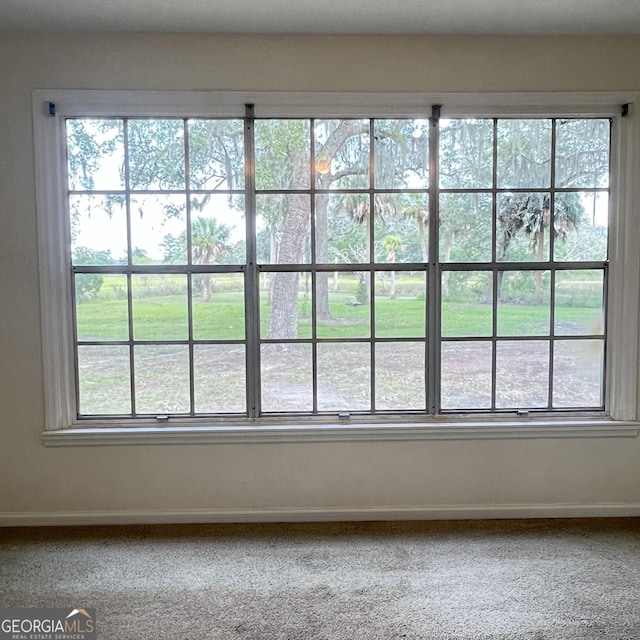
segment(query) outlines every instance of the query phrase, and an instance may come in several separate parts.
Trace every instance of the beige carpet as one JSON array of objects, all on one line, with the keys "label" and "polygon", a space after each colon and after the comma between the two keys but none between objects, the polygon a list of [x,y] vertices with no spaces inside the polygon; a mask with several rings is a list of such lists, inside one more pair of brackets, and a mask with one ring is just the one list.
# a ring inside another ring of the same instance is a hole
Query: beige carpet
[{"label": "beige carpet", "polygon": [[105,640],[199,640],[203,639],[354,640],[473,640],[640,639],[640,519],[618,520],[556,520],[413,523],[355,523],[284,525],[220,525],[17,529],[0,530],[0,607],[96,607],[98,638]]}]

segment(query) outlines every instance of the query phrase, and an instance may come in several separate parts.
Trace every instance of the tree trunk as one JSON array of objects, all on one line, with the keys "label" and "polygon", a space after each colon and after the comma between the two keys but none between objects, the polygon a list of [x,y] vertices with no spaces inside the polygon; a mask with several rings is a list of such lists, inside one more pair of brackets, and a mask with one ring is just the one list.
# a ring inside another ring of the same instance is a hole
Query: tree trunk
[{"label": "tree trunk", "polygon": [[[297,337],[298,315],[299,272],[275,272],[273,276],[273,295],[271,317],[268,338],[273,339],[293,339]],[[309,225],[310,213],[307,199],[302,195],[292,195],[289,212],[286,218],[280,243],[279,264],[300,264],[304,256],[305,242],[309,232]],[[308,157],[303,153],[296,153],[293,159],[292,184],[300,184],[304,175],[308,170]]]},{"label": "tree trunk", "polygon": [[497,272],[497,298],[498,302],[500,301],[502,296],[501,297],[502,280],[503,282],[504,271],[500,270],[498,271]]},{"label": "tree trunk", "polygon": [[[538,259],[541,263],[544,261],[544,233],[545,235],[544,226],[544,219],[540,225],[537,247]],[[543,271],[537,271],[535,277],[536,281],[535,286],[535,297],[537,303],[541,303],[542,299]]]},{"label": "tree trunk", "polygon": [[[316,233],[316,263],[328,263],[328,194],[319,194],[316,199],[315,219]],[[331,134],[321,149],[316,148],[316,155],[323,155],[330,163],[347,139],[358,132],[361,126],[357,121],[343,120]],[[326,321],[332,318],[329,305],[329,288],[328,284],[329,274],[325,272],[316,272],[316,296],[315,300],[317,319]],[[319,187],[325,189],[330,188],[335,178],[330,172],[321,176]]]},{"label": "tree trunk", "polygon": [[364,273],[365,298],[365,304],[369,306],[371,305],[371,272],[368,271]]},{"label": "tree trunk", "polygon": [[[315,214],[316,244],[315,246],[317,263],[328,263],[328,222],[327,218],[328,200],[328,194],[322,194],[317,196]],[[331,319],[329,304],[328,283],[329,274],[325,272],[316,272],[316,311],[317,319],[325,321]]]},{"label": "tree trunk", "polygon": [[[444,262],[449,264],[450,260],[452,242],[452,235],[450,232],[445,234],[445,258]],[[442,270],[442,295],[449,295],[449,281],[450,271]]]},{"label": "tree trunk", "polygon": [[425,228],[425,222],[420,216],[418,219],[418,228],[419,232],[420,244],[422,252],[423,262],[428,264],[428,247]]},{"label": "tree trunk", "polygon": [[210,302],[212,295],[212,280],[210,274],[203,274],[202,287],[202,296],[204,302]]},{"label": "tree trunk", "polygon": [[299,272],[279,272],[274,275],[273,301],[268,338],[273,339],[292,339],[297,337],[298,313],[298,302]]},{"label": "tree trunk", "polygon": [[[270,232],[270,250],[269,248],[270,255],[269,259],[271,264],[277,263],[277,236],[275,226],[272,222],[272,226]],[[270,307],[273,303],[274,280],[273,274],[269,274],[268,279],[268,288],[267,303]]]},{"label": "tree trunk", "polygon": [[[276,272],[274,276],[272,311],[268,337],[274,339],[291,339],[297,337],[299,273]],[[285,221],[280,244],[279,264],[300,264],[304,256],[305,243],[309,230],[309,216],[308,201],[302,196],[293,195],[288,215]],[[321,149],[315,150],[331,160],[348,138],[356,133],[360,126],[357,121],[345,120],[333,131]],[[292,153],[292,185],[301,185],[309,170],[309,157],[303,152]],[[328,313],[328,286],[322,289],[323,283],[327,284],[326,277],[317,279],[320,290],[316,299],[316,309],[319,316],[322,311]],[[323,221],[320,214],[320,230],[316,237],[316,243],[327,242],[327,234],[322,227]],[[325,182],[329,185],[334,179],[329,173],[323,176],[323,187]],[[316,260],[318,255],[316,246]]]}]

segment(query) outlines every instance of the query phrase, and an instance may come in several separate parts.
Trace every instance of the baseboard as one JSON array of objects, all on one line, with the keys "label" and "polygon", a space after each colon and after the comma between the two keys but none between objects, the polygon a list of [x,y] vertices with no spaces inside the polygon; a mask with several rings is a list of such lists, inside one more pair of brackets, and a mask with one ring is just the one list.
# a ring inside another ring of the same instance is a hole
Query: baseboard
[{"label": "baseboard", "polygon": [[0,513],[0,527],[25,526],[56,526],[154,524],[294,522],[365,521],[451,520],[473,519],[593,518],[616,517],[640,517],[640,503],[606,503],[585,505],[558,504],[542,505],[491,505],[412,507],[370,507],[240,509],[129,511],[45,512],[16,512]]}]

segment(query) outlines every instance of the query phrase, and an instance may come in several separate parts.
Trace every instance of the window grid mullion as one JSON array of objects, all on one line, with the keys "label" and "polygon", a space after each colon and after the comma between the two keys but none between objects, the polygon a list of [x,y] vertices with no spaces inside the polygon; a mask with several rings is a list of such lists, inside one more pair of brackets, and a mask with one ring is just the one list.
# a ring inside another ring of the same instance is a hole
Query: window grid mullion
[{"label": "window grid mullion", "polygon": [[260,344],[260,304],[259,273],[257,267],[255,166],[255,127],[254,106],[247,104],[244,123],[245,179],[246,258],[245,289],[245,323],[246,351],[245,355],[246,365],[245,371],[246,381],[246,408],[249,417],[254,418],[259,417],[261,410],[260,381],[260,365],[261,361]]},{"label": "window grid mullion", "polygon": [[[195,417],[195,356],[193,322],[193,299],[192,272],[190,268],[186,274],[187,288],[188,339],[189,363],[189,389],[190,415]],[[190,171],[190,161],[189,146],[190,142],[188,121],[185,117],[183,124],[184,155],[185,159],[185,188],[186,210],[186,234],[187,256],[187,263],[190,267],[192,263],[191,210]]]},{"label": "window grid mullion", "polygon": [[375,273],[373,265],[376,261],[375,250],[375,194],[374,189],[376,188],[375,179],[375,132],[374,134],[375,122],[374,118],[369,120],[369,185],[370,189],[369,198],[369,227],[368,231],[369,237],[369,260],[372,266],[369,272],[370,302],[370,306],[369,323],[370,321],[369,334],[372,341],[370,347],[370,409],[374,414],[376,410],[375,381],[376,374],[375,370],[376,362],[375,323],[375,314],[376,310],[375,303]]},{"label": "window grid mullion", "polygon": [[549,334],[551,338],[549,342],[548,391],[548,409],[552,410],[554,399],[554,376],[555,328],[555,285],[556,281],[555,238],[555,215],[556,165],[557,131],[557,120],[552,118],[551,137],[551,164],[550,168],[551,172],[550,179],[551,188],[549,198],[549,256],[548,256],[550,271],[550,295],[549,302],[550,306],[549,313],[550,319]]},{"label": "window grid mullion", "polygon": [[427,413],[435,415],[440,412],[441,343],[440,339],[441,329],[441,292],[439,249],[439,131],[440,105],[433,105],[430,119],[429,134],[429,185],[428,258],[426,312],[427,319],[426,328],[426,382],[427,392],[426,401]]},{"label": "window grid mullion", "polygon": [[[494,267],[492,278],[492,340],[491,369],[491,411],[496,411],[497,360],[497,309],[498,287],[498,272]],[[498,119],[494,117],[493,122],[492,171],[492,187],[493,191],[492,200],[492,232],[491,230],[492,242],[491,253],[493,266],[497,264],[497,178],[498,152]]]},{"label": "window grid mullion", "polygon": [[[310,238],[311,264],[315,265],[317,259],[316,236],[316,180],[315,159],[316,155],[315,148],[315,119],[311,118],[309,122],[310,148],[309,167],[311,220],[310,221]],[[318,364],[317,341],[317,273],[315,270],[311,272],[311,316],[312,356],[312,414],[318,414]]]},{"label": "window grid mullion", "polygon": [[603,281],[602,321],[602,334],[601,339],[603,343],[602,360],[603,365],[601,375],[601,394],[600,401],[603,409],[608,405],[606,384],[607,376],[608,326],[607,328],[608,318],[609,274],[609,266],[607,262],[604,268]]},{"label": "window grid mullion", "polygon": [[125,188],[126,198],[127,254],[127,270],[126,274],[127,290],[128,323],[129,341],[130,379],[131,407],[131,412],[133,416],[137,415],[135,375],[136,371],[135,362],[134,330],[133,317],[133,299],[131,266],[133,265],[132,244],[131,221],[131,205],[130,172],[129,133],[129,118],[123,118],[124,156]]}]

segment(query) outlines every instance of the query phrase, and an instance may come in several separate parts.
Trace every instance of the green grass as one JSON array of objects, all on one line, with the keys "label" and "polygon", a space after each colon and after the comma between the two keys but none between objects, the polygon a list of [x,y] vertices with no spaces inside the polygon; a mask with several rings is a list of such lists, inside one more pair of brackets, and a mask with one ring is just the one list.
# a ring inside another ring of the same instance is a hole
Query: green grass
[{"label": "green grass", "polygon": [[[134,298],[134,338],[144,340],[188,339],[187,295],[166,295]],[[194,334],[195,339],[242,340],[245,336],[243,297],[239,291],[215,291],[209,303],[194,295],[193,302]],[[81,340],[126,340],[128,336],[127,302],[123,299],[99,299],[77,304],[78,335]],[[393,299],[377,297],[375,303],[375,327],[377,337],[425,337],[425,304],[423,300],[412,298]],[[370,305],[350,306],[353,296],[349,293],[332,294],[330,300],[331,320],[317,324],[318,337],[331,338],[369,337]],[[462,304],[458,302],[442,302],[442,336],[456,337],[492,335],[492,307],[485,304]],[[548,335],[549,309],[544,306],[522,305],[499,305],[498,318],[499,335]],[[586,334],[599,331],[600,307],[565,306],[556,308],[556,329],[561,334]],[[299,303],[299,337],[311,337],[310,301],[302,299]],[[261,311],[262,337],[267,335],[270,309],[263,296]]]}]

